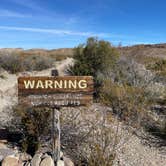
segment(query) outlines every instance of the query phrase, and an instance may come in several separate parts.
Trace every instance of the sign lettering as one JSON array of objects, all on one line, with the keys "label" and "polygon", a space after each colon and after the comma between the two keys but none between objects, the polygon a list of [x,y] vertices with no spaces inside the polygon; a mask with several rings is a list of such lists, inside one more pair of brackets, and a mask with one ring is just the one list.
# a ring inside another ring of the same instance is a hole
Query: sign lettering
[{"label": "sign lettering", "polygon": [[62,77],[59,76],[55,77],[22,77],[18,78],[18,91],[19,101],[20,103],[38,107],[39,106],[46,106],[50,107],[59,106],[83,106],[92,103],[93,99],[93,78],[89,76],[66,76]]}]

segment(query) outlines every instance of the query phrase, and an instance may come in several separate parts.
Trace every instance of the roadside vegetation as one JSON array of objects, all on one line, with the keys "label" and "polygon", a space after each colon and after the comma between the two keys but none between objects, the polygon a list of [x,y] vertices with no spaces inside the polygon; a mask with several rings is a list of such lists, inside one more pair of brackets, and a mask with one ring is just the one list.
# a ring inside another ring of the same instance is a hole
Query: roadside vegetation
[{"label": "roadside vegetation", "polygon": [[55,61],[61,61],[67,58],[72,58],[73,54],[73,49],[66,49],[48,50],[33,49],[31,50],[18,50],[20,51],[14,50],[0,50],[0,68],[2,68],[7,71],[13,74],[18,72],[29,71],[38,71],[43,70],[49,68],[53,66]]}]

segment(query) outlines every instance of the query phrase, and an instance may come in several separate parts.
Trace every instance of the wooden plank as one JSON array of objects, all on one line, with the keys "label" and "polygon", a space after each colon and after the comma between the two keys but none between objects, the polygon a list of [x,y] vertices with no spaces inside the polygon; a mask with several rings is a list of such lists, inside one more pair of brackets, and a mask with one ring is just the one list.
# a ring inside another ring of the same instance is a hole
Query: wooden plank
[{"label": "wooden plank", "polygon": [[68,93],[66,92],[75,93],[93,93],[93,78],[89,76],[67,76],[63,77],[57,76],[59,77],[22,77],[18,78],[18,95],[21,96],[25,96],[31,94],[53,94],[58,92],[63,93]]},{"label": "wooden plank", "polygon": [[20,103],[29,106],[27,105],[35,107],[49,106],[47,107],[62,106],[66,107],[69,106],[78,106],[91,105],[93,102],[93,98],[92,96],[88,96],[90,97],[79,99],[64,99],[66,100],[62,99],[50,100],[46,99],[48,100],[35,99],[30,97],[31,98],[23,97],[19,99]]},{"label": "wooden plank", "polygon": [[39,107],[42,106],[54,107],[55,106],[82,106],[92,104],[93,100],[93,78],[89,76],[66,76],[62,77],[58,76],[59,77],[22,77],[18,78],[18,95],[19,103],[26,105]]}]

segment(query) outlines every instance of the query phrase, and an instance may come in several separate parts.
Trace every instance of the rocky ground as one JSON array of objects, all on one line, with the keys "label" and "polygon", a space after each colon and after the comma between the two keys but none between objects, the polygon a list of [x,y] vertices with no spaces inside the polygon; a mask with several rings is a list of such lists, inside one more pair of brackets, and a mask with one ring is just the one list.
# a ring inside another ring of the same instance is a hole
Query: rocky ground
[{"label": "rocky ground", "polygon": [[[134,134],[131,130],[127,130],[123,128],[121,128],[122,137],[116,150],[117,154],[115,159],[114,166],[165,166],[166,164],[166,151],[164,148],[161,152],[158,148],[150,147],[142,143],[142,139]],[[16,75],[7,73],[6,71],[1,71],[0,76],[0,129],[3,129],[3,126],[10,122],[11,116],[11,108],[16,102],[17,104],[17,78],[22,75],[41,76],[49,76],[51,72],[52,69],[47,69],[49,70],[44,70],[40,72],[30,72],[20,73]],[[18,153],[20,153],[17,149],[13,148],[12,148],[7,144],[6,140],[0,140],[0,162],[5,156],[12,155],[10,159],[13,162],[18,162]],[[56,67],[58,70],[60,75],[64,75],[65,73],[66,67],[74,61],[70,58],[66,58],[68,59],[56,63]],[[95,104],[91,107],[96,110],[102,110],[102,106]],[[44,159],[48,160],[52,162],[46,154],[44,155],[46,156],[40,156],[40,163]],[[14,155],[16,159],[11,158],[13,157]],[[4,165],[2,166],[6,166],[8,165]]]},{"label": "rocky ground", "polygon": [[166,164],[166,149],[162,151],[154,147],[150,147],[146,145],[144,145],[142,140],[136,136],[135,135],[131,135],[131,136],[127,142],[117,150],[117,154],[115,162],[115,166],[165,166]]}]

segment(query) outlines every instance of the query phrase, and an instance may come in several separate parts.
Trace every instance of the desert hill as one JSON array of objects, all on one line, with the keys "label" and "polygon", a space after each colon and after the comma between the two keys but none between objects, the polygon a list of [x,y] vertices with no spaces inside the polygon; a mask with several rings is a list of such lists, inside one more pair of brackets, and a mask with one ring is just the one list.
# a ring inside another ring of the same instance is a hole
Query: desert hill
[{"label": "desert hill", "polygon": [[122,47],[118,47],[119,50],[121,55],[125,55],[135,57],[135,58],[146,57],[162,58],[166,59],[166,45],[165,43],[163,44],[149,44],[143,45],[145,44],[139,45],[130,46]]},{"label": "desert hill", "polygon": [[[129,46],[118,46],[117,48],[119,51],[121,55],[130,56],[137,58],[144,57],[149,57],[162,58],[166,59],[166,43],[161,43],[163,44],[144,44]],[[25,50],[21,48],[1,48],[0,50],[0,54],[5,53],[14,53],[22,55],[49,55],[53,57],[63,56],[64,57],[71,57],[73,54],[73,48],[69,48],[51,49],[52,50],[44,49],[35,48],[37,49],[31,49]]]},{"label": "desert hill", "polygon": [[37,49],[39,48],[33,49],[27,49],[27,50],[20,48],[1,48],[0,51],[0,53],[19,53],[25,55],[33,55],[31,54],[36,55],[36,54],[45,55],[67,55],[71,56],[73,53],[73,49],[71,48],[66,48],[54,49],[50,50],[44,49]]}]

